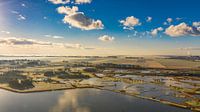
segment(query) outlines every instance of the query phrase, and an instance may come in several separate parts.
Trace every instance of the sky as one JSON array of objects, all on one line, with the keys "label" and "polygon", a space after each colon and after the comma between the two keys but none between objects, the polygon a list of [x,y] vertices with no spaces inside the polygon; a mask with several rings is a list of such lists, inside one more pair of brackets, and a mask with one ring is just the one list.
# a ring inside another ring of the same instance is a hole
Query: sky
[{"label": "sky", "polygon": [[199,8],[200,0],[120,0],[0,0],[0,55],[81,55],[157,55],[200,55],[200,17],[199,13],[200,7]]}]

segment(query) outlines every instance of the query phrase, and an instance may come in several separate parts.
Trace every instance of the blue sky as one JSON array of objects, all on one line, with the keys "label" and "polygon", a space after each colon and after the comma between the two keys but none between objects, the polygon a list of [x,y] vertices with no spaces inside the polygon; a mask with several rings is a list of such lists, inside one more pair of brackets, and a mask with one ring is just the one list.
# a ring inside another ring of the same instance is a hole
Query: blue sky
[{"label": "blue sky", "polygon": [[[165,55],[169,54],[174,55],[182,55],[189,54],[200,55],[200,15],[198,14],[200,9],[199,5],[200,1],[198,0],[118,0],[51,0],[0,0],[0,43],[4,43],[6,39],[8,45],[3,47],[0,46],[0,49],[10,49],[13,51],[11,47],[15,45],[19,47],[22,46],[31,47],[30,42],[27,44],[26,42],[30,41],[25,39],[31,39],[31,45],[37,46],[39,44],[34,42],[36,41],[53,43],[53,45],[57,47],[61,47],[60,44],[64,45],[63,50],[67,56],[68,51],[73,51],[75,55],[84,55],[88,55],[115,55],[119,54],[126,55]],[[31,54],[24,51],[23,47],[17,50],[18,52],[6,52],[1,54]],[[45,50],[47,46],[43,47],[40,43],[41,51],[35,51],[35,54],[38,54]],[[23,44],[17,44],[13,42],[13,38],[17,39],[18,42]],[[65,10],[65,12],[59,12],[58,10],[59,6],[62,11]],[[73,47],[65,47],[66,44]],[[60,53],[53,52],[54,53],[58,54]],[[65,55],[61,53],[60,55]]]}]

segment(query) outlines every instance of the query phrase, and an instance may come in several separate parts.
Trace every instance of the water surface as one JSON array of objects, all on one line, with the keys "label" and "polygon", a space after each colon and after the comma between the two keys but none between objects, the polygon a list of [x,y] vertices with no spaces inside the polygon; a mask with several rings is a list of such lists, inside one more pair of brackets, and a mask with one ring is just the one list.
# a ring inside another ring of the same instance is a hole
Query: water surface
[{"label": "water surface", "polygon": [[120,94],[107,91],[98,90],[94,89],[73,89],[75,90],[55,91],[51,92],[33,93],[23,94],[15,93],[3,90],[0,90],[0,112],[191,112],[188,110],[182,109],[162,104],[159,103],[133,97]]}]

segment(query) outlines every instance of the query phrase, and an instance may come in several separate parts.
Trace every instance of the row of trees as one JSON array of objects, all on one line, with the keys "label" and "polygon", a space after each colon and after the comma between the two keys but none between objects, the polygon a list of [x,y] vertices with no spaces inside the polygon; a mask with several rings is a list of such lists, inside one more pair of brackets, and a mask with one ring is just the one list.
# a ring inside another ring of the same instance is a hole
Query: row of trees
[{"label": "row of trees", "polygon": [[44,76],[49,77],[57,77],[63,79],[80,79],[89,78],[89,76],[87,76],[81,73],[82,72],[77,72],[73,73],[68,71],[46,71],[44,74]]},{"label": "row of trees", "polygon": [[22,90],[27,89],[35,87],[34,86],[31,79],[30,79],[26,76],[22,75],[23,72],[19,71],[9,71],[4,73],[2,73],[4,74],[0,76],[0,83],[10,84],[9,85],[10,87],[16,89]]}]

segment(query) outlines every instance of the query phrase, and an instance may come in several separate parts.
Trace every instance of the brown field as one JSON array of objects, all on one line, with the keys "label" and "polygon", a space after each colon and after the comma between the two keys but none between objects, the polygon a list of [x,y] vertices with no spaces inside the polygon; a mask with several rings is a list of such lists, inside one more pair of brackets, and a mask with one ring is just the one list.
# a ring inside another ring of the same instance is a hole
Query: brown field
[{"label": "brown field", "polygon": [[167,68],[178,69],[200,69],[200,62],[189,61],[187,60],[171,59],[155,59],[156,61],[163,65]]}]

